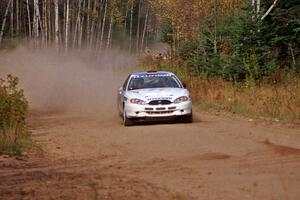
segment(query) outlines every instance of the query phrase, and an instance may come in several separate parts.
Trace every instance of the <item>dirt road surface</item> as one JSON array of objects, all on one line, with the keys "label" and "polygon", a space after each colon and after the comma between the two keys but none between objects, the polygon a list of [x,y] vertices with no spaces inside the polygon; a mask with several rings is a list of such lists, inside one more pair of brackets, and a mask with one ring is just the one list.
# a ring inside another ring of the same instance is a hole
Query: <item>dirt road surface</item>
[{"label": "dirt road surface", "polygon": [[127,76],[131,66],[135,66],[136,59],[125,53],[114,51],[101,56],[91,57],[89,53],[82,52],[58,55],[56,51],[49,49],[37,51],[23,47],[0,54],[0,74],[11,73],[19,77],[30,103],[31,113],[29,121],[34,143],[38,146],[36,150],[25,152],[23,156],[16,158],[0,155],[0,200],[16,199],[35,200],[61,199],[66,200],[195,200],[300,200],[300,129],[277,124],[256,123],[245,119],[240,119],[233,116],[217,116],[205,114],[200,111],[195,112],[196,120],[193,124],[172,123],[142,124],[131,127],[124,127],[115,115],[116,111],[115,99],[117,90]]},{"label": "dirt road surface", "polygon": [[134,199],[190,200],[203,199],[254,199],[275,200],[279,199],[292,200],[300,199],[300,130],[296,128],[288,128],[281,125],[256,123],[232,117],[219,117],[197,112],[196,122],[192,124],[169,123],[151,124],[141,124],[131,127],[124,127],[114,115],[110,113],[107,117],[92,115],[86,117],[69,115],[61,113],[38,113],[32,114],[30,121],[34,141],[44,150],[42,156],[29,154],[16,159],[5,156],[0,156],[0,199],[107,199],[111,200]]}]

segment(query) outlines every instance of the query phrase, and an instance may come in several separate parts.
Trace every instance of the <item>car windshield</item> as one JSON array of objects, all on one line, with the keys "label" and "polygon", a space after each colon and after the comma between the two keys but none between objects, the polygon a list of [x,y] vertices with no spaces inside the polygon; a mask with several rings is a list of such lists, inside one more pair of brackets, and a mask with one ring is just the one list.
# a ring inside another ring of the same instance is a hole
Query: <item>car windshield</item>
[{"label": "car windshield", "polygon": [[169,75],[144,75],[142,76],[134,76],[130,81],[128,88],[128,90],[132,90],[150,88],[181,88],[181,84],[179,82],[176,78],[176,77]]}]

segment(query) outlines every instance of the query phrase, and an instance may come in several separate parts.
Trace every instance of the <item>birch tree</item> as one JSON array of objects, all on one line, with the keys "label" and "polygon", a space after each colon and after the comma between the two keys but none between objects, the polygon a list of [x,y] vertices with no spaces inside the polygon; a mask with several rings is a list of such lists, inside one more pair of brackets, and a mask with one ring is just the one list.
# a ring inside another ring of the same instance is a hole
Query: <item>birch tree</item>
[{"label": "birch tree", "polygon": [[79,0],[78,5],[78,10],[75,24],[74,29],[73,44],[73,48],[75,48],[76,42],[77,41],[78,43],[77,37],[78,37],[81,21],[81,15],[80,17],[81,10],[82,0]]},{"label": "birch tree", "polygon": [[138,9],[138,20],[137,24],[136,39],[136,52],[139,52],[139,48],[140,32],[140,26],[141,12],[141,8],[142,0],[139,0]]},{"label": "birch tree", "polygon": [[[82,46],[83,30],[84,16],[82,16],[80,15],[79,27],[78,32],[79,30],[78,39],[78,48],[80,49]],[[85,5],[85,0],[83,0],[83,10]]]},{"label": "birch tree", "polygon": [[11,33],[11,37],[13,37],[14,31],[14,1],[11,2],[10,15],[10,28],[11,30],[10,29]]},{"label": "birch tree", "polygon": [[114,22],[114,18],[113,14],[111,14],[110,21],[109,29],[108,34],[107,40],[106,49],[109,49],[111,43],[112,33],[112,27]]},{"label": "birch tree", "polygon": [[88,2],[87,9],[87,18],[86,33],[86,41],[89,41],[90,39],[90,34],[91,34],[90,30],[91,32],[90,27],[90,20],[91,6],[91,0],[86,0],[88,1],[87,4]]},{"label": "birch tree", "polygon": [[34,0],[34,27],[35,35],[35,39],[38,39],[40,35],[40,29],[39,29],[41,21],[40,18],[39,0]]},{"label": "birch tree", "polygon": [[0,35],[0,46],[1,44],[3,39],[4,29],[6,24],[7,14],[8,16],[9,7],[11,6],[12,0],[9,0],[5,11],[4,17],[2,23]]},{"label": "birch tree", "polygon": [[129,0],[130,4],[131,4],[130,15],[130,24],[129,39],[129,51],[131,54],[132,50],[132,37],[133,21],[133,12],[134,4],[134,0]]},{"label": "birch tree", "polygon": [[66,15],[65,30],[65,50],[68,51],[69,33],[70,27],[69,16],[70,18],[70,3],[69,1],[71,0],[67,0],[66,3]]},{"label": "birch tree", "polygon": [[18,37],[20,29],[19,12],[20,8],[19,5],[20,7],[19,0],[16,0],[16,34]]},{"label": "birch tree", "polygon": [[107,12],[108,0],[103,0],[105,1],[105,5],[103,18],[101,27],[101,31],[100,44],[100,51],[102,48],[103,41],[104,35],[104,31],[105,27],[106,19]]},{"label": "birch tree", "polygon": [[[96,16],[98,16],[97,7],[97,2],[98,1],[94,0],[93,4],[92,19],[90,30],[90,38],[89,43],[91,47],[93,45],[93,41],[96,39],[94,39],[95,35],[97,36],[98,35],[93,32],[95,32],[96,20],[97,19]],[[101,4],[101,0],[100,1],[100,6]]]},{"label": "birch tree", "polygon": [[[62,45],[66,51],[71,47],[76,48],[80,48],[82,44],[92,47],[103,49],[111,48],[113,41],[122,39],[114,36],[116,31],[122,31],[122,37],[128,37],[125,43],[131,52],[137,52],[144,47],[148,32],[149,18],[150,17],[148,0],[141,0],[137,1],[131,0],[78,0],[74,1],[66,0],[61,1],[57,0],[4,0],[1,5],[6,4],[0,8],[1,15],[1,19],[2,24],[0,28],[1,34],[8,38],[21,37],[28,39],[34,39],[36,44],[41,43],[40,47],[45,47],[52,43],[56,46]],[[154,25],[155,29],[159,26]]]},{"label": "birch tree", "polygon": [[147,26],[148,22],[149,10],[149,4],[147,4],[147,8],[146,13],[144,24],[142,36],[141,43],[142,41],[141,48],[142,50],[144,48],[144,44],[146,32],[148,25]]},{"label": "birch tree", "polygon": [[43,15],[42,19],[43,25],[42,24],[43,30],[43,42],[47,47],[48,43],[48,25],[47,10],[48,6],[47,8],[47,0],[44,0],[43,3],[43,12],[42,17]]},{"label": "birch tree", "polygon": [[26,4],[27,14],[28,24],[29,38],[33,37],[32,36],[31,23],[31,19],[29,5],[29,0],[26,0]]},{"label": "birch tree", "polygon": [[59,7],[58,0],[54,0],[55,14],[55,43],[58,48],[59,45]]},{"label": "birch tree", "polygon": [[261,18],[261,20],[264,20],[270,13],[274,8],[276,5],[278,1],[279,0],[274,0],[274,1],[270,7],[269,8],[264,14]]}]

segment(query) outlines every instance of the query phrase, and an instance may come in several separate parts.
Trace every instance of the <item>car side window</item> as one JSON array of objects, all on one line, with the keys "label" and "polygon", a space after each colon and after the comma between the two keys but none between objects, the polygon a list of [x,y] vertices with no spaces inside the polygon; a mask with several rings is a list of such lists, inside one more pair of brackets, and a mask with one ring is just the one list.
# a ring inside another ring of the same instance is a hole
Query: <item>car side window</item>
[{"label": "car side window", "polygon": [[127,90],[126,89],[126,87],[128,83],[130,76],[130,74],[125,81],[123,85],[123,91]]}]

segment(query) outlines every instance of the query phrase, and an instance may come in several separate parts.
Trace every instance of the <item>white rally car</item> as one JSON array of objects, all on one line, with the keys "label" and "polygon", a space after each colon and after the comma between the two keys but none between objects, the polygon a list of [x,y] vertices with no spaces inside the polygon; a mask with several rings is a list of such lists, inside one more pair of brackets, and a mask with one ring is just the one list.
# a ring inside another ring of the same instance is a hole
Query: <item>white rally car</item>
[{"label": "white rally car", "polygon": [[133,125],[135,121],[139,120],[156,119],[162,119],[181,118],[184,122],[191,123],[192,121],[192,103],[189,91],[185,87],[173,73],[164,71],[150,71],[146,72],[139,72],[130,74],[118,92],[118,107],[119,113],[122,117],[125,126]]}]

